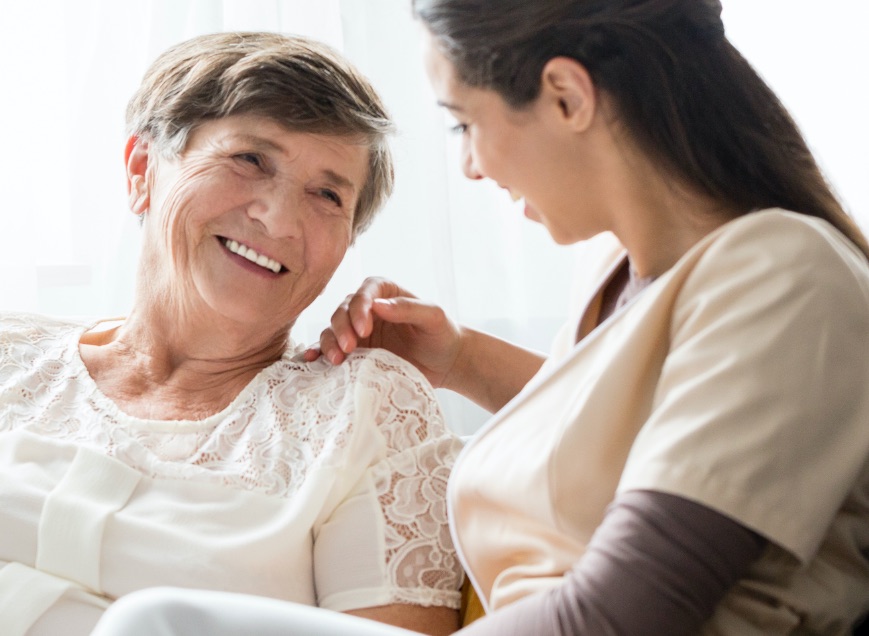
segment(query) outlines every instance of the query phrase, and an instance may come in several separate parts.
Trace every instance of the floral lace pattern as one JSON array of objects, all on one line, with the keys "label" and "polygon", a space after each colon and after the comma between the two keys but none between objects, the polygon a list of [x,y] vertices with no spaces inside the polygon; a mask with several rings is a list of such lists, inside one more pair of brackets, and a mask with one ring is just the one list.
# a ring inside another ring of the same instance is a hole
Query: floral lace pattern
[{"label": "floral lace pattern", "polygon": [[[457,607],[462,573],[449,536],[445,500],[447,477],[461,443],[447,431],[431,387],[413,367],[387,352],[374,350],[354,354],[337,368],[324,361],[309,363],[298,361],[292,346],[281,360],[260,372],[225,410],[201,420],[161,421],[140,419],[125,414],[97,388],[78,354],[78,340],[90,326],[25,315],[0,315],[0,432],[22,430],[99,449],[148,476],[206,482],[283,498],[293,498],[313,469],[327,467],[341,471],[347,447],[359,427],[373,427],[385,442],[385,456],[372,459],[369,467],[384,520],[387,570],[398,591],[394,601]],[[357,413],[360,392],[374,403],[374,413]]]}]

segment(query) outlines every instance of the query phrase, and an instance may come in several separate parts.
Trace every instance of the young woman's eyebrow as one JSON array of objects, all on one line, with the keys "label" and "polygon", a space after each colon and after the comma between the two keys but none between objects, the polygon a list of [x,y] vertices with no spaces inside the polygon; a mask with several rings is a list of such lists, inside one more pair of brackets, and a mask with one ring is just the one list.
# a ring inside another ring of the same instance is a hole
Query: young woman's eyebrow
[{"label": "young woman's eyebrow", "polygon": [[444,101],[438,100],[437,105],[445,108],[452,111],[459,112],[463,112],[463,110],[460,106],[453,104]]}]

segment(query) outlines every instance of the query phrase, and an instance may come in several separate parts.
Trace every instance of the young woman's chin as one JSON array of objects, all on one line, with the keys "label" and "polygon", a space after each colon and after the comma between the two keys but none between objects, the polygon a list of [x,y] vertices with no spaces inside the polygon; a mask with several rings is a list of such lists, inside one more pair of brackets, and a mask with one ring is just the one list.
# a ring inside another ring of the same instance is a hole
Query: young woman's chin
[{"label": "young woman's chin", "polygon": [[525,201],[524,208],[524,216],[530,220],[539,223],[543,223],[542,219],[538,211],[526,202]]}]

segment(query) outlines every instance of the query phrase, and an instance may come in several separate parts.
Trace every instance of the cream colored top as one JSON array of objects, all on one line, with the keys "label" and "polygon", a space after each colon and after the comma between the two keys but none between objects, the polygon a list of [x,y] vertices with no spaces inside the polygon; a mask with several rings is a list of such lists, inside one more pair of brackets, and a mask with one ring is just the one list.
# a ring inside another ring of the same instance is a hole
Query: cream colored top
[{"label": "cream colored top", "polygon": [[85,636],[113,598],[148,586],[169,585],[249,593],[343,610],[397,603],[458,607],[462,574],[448,535],[444,495],[450,467],[462,444],[446,429],[431,386],[414,367],[383,350],[358,351],[342,366],[299,360],[292,349],[261,373],[221,412],[199,421],[148,421],[122,413],[95,385],[78,355],[78,339],[90,326],[25,315],[0,315],[0,636]]},{"label": "cream colored top", "polygon": [[[449,495],[457,549],[488,610],[556,585],[579,558],[618,490],[647,489],[672,493],[697,501],[735,519],[769,539],[770,546],[745,579],[728,594],[703,633],[742,636],[799,633],[843,634],[869,603],[869,441],[869,264],[847,239],[823,221],[779,210],[767,210],[733,220],[701,241],[635,299],[574,346],[578,313],[557,338],[552,355],[536,377],[466,446],[454,470]],[[625,257],[611,236],[594,239],[600,268],[590,273],[580,310],[599,294],[601,282]]]}]

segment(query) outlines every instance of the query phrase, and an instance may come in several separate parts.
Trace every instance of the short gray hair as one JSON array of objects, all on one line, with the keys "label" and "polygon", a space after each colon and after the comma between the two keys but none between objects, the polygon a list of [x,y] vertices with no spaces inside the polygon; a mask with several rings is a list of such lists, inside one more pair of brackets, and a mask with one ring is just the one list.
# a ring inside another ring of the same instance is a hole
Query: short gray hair
[{"label": "short gray hair", "polygon": [[325,135],[359,137],[369,150],[368,175],[354,212],[353,237],[366,229],[392,192],[395,172],[387,139],[394,127],[379,97],[369,81],[342,56],[327,45],[307,38],[267,32],[227,32],[200,36],[175,45],[159,56],[147,71],[139,88],[129,102],[126,113],[127,133],[149,139],[159,152],[173,156],[182,154],[191,132],[206,121],[242,114],[264,116],[293,131]]}]

